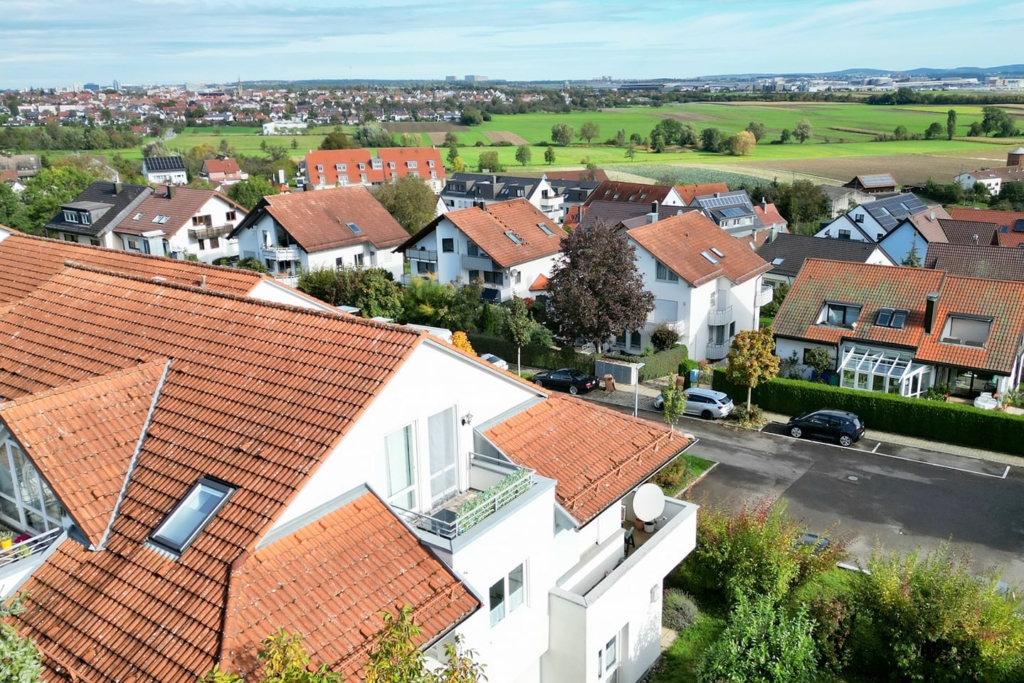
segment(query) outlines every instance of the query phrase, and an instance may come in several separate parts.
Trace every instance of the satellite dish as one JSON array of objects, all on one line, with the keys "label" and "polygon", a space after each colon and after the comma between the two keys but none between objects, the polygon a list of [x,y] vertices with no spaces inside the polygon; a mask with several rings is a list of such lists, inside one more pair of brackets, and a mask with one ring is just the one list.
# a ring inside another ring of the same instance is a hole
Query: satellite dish
[{"label": "satellite dish", "polygon": [[663,492],[656,484],[649,483],[643,485],[637,489],[633,499],[633,507],[636,517],[646,522],[653,522],[663,513],[665,504]]}]

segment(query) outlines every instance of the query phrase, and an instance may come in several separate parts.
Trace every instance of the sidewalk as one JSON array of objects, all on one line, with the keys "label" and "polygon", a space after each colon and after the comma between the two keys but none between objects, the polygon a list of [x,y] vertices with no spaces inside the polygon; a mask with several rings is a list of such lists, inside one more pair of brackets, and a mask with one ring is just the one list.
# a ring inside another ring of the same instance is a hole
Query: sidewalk
[{"label": "sidewalk", "polygon": [[[1013,455],[878,431],[869,428],[865,433],[865,437],[876,441],[930,451],[943,453],[1014,466],[1024,464],[1024,459]],[[660,393],[660,389],[652,382],[635,387],[631,385],[617,385],[616,390],[608,393],[602,389],[595,390],[586,395],[586,398],[599,402],[633,409],[635,399],[640,410],[661,413],[653,409],[654,398]],[[769,421],[785,424],[789,420],[789,416],[775,413],[764,412],[764,417]],[[737,401],[737,409],[743,402]]]}]

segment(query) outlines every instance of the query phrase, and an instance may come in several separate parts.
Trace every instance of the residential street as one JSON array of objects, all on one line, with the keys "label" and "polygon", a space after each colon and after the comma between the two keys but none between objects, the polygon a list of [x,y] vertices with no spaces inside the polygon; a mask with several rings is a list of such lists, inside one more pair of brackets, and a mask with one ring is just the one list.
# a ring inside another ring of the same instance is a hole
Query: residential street
[{"label": "residential street", "polygon": [[[918,547],[931,548],[950,538],[956,547],[969,549],[977,572],[993,567],[1005,567],[1004,579],[1024,586],[1024,517],[1021,502],[1024,498],[1024,470],[992,462],[864,440],[848,450],[826,442],[793,439],[785,435],[740,430],[715,423],[684,417],[677,428],[697,435],[700,440],[689,452],[721,463],[691,492],[690,499],[699,503],[720,504],[775,492],[786,499],[791,513],[809,522],[811,532],[821,533],[835,524],[835,533],[851,532],[858,535],[850,550],[857,559],[866,560],[876,544],[905,551]],[[644,416],[660,422],[656,413],[641,411]]]}]

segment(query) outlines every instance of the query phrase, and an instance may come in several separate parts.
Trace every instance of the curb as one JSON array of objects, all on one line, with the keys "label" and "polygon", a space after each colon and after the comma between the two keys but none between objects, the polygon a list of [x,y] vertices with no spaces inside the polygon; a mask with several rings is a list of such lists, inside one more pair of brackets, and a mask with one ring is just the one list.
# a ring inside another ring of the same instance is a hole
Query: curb
[{"label": "curb", "polygon": [[682,500],[682,497],[688,494],[692,488],[702,481],[715,470],[720,463],[717,461],[713,461],[711,466],[699,476],[685,487],[673,496],[674,498]]}]

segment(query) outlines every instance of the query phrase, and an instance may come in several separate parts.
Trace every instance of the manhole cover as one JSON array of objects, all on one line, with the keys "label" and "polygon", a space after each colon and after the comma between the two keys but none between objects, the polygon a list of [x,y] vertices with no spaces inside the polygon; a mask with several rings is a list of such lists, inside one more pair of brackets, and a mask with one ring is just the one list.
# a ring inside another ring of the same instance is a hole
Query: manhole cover
[{"label": "manhole cover", "polygon": [[850,475],[846,478],[850,481],[855,482],[859,480],[858,476]]}]

